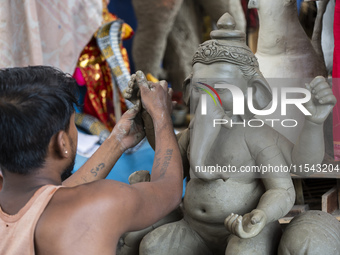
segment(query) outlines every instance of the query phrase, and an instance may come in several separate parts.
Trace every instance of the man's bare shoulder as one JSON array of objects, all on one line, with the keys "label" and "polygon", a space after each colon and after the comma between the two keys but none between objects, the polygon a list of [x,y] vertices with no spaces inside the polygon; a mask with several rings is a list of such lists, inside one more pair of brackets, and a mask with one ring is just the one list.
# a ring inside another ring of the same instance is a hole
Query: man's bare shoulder
[{"label": "man's bare shoulder", "polygon": [[[121,219],[124,219],[124,199],[129,199],[129,194],[132,187],[126,184],[111,180],[102,180],[74,187],[63,187],[58,190],[53,197],[40,218],[37,225],[35,235],[36,244],[39,250],[55,254],[73,254],[69,250],[78,249],[85,250],[80,254],[106,254],[105,249],[113,247],[117,242],[121,234],[124,223]],[[62,247],[68,247],[67,253]]]},{"label": "man's bare shoulder", "polygon": [[101,213],[103,217],[105,214],[105,210],[116,210],[116,205],[128,198],[131,192],[132,186],[124,183],[112,180],[100,180],[94,182],[76,186],[74,187],[61,187],[55,194],[51,200],[44,213],[48,217],[59,217],[58,215],[65,213],[87,213],[83,216],[85,217],[92,214]]}]

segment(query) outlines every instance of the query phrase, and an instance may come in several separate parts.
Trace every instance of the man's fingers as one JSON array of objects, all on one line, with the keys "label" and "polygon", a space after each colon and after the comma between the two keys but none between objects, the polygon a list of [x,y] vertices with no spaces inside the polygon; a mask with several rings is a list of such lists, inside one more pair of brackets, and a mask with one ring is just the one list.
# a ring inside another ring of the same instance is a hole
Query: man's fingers
[{"label": "man's fingers", "polygon": [[173,94],[173,90],[174,89],[170,88],[168,90],[169,97],[172,98]]},{"label": "man's fingers", "polygon": [[164,90],[164,91],[168,91],[168,84],[165,80],[161,80],[160,82],[159,80],[159,83],[162,87]]},{"label": "man's fingers", "polygon": [[149,91],[150,90],[154,90],[157,85],[158,87],[158,84],[156,83],[148,82]]},{"label": "man's fingers", "polygon": [[149,88],[149,86],[145,76],[143,72],[141,71],[137,71],[136,74],[136,80],[140,88],[142,87]]},{"label": "man's fingers", "polygon": [[136,108],[139,112],[141,109],[141,100],[138,100],[135,105],[134,108]]},{"label": "man's fingers", "polygon": [[127,117],[127,118],[132,119],[135,117],[140,110],[141,108],[141,103],[139,99],[134,106],[135,107],[133,107],[127,111],[126,111],[124,115],[128,116]]},{"label": "man's fingers", "polygon": [[[128,88],[133,88],[134,84],[134,82],[135,78],[133,79],[132,80],[132,75],[131,78],[129,82],[128,83]],[[135,77],[135,74],[133,74],[134,76]]]}]

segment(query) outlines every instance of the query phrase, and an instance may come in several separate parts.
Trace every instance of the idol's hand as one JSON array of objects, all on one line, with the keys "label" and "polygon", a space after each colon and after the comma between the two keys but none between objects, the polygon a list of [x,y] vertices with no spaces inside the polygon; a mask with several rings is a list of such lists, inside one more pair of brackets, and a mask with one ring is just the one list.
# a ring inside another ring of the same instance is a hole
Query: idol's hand
[{"label": "idol's hand", "polygon": [[332,92],[330,85],[326,82],[325,78],[321,76],[317,76],[319,77],[314,78],[312,82],[306,85],[307,89],[311,91],[311,100],[304,105],[306,108],[312,115],[306,115],[305,119],[317,124],[323,124],[329,114],[336,103],[336,99]]},{"label": "idol's hand", "polygon": [[260,233],[263,228],[265,227],[267,219],[266,214],[261,210],[256,209],[251,212],[244,215],[245,216],[240,216],[236,214],[232,214],[228,216],[225,220],[224,224],[226,228],[230,233],[235,235],[241,238],[250,238],[255,236]]}]

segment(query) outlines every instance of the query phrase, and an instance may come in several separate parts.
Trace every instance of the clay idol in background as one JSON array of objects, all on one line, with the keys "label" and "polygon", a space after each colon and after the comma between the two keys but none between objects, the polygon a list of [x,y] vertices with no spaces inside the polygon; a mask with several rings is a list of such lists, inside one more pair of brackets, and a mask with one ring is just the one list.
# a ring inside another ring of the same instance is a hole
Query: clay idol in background
[{"label": "clay idol in background", "polygon": [[[174,91],[180,91],[182,82],[189,73],[191,68],[190,63],[196,48],[202,41],[202,32],[206,26],[210,30],[211,23],[216,22],[225,12],[229,12],[235,19],[237,24],[237,28],[244,31],[246,27],[246,21],[240,0],[161,0],[132,0],[132,4],[137,18],[138,25],[134,39],[132,54],[136,70],[142,70],[145,74],[150,73],[158,79],[165,79],[171,84]],[[211,22],[205,22],[209,16]]]},{"label": "clay idol in background", "polygon": [[[259,17],[260,24],[256,56],[258,59],[261,71],[266,79],[271,88],[276,88],[280,91],[284,87],[304,88],[306,83],[318,75],[326,76],[327,73],[323,57],[318,54],[321,43],[316,47],[307,35],[299,21],[298,16],[296,0],[277,0],[273,1],[261,0],[250,0],[248,8],[257,8]],[[293,105],[288,107],[286,116],[282,116],[281,112],[280,101],[277,110],[269,116],[264,116],[274,119],[293,119],[298,121],[296,127],[287,128],[280,125],[273,126],[275,129],[289,139],[293,143],[297,142],[303,126],[304,118],[304,114]],[[303,96],[299,93],[290,93],[289,98],[297,98]],[[321,29],[318,34],[321,36]],[[263,116],[256,117],[263,119]]]},{"label": "clay idol in background", "polygon": [[[230,254],[276,254],[282,230],[277,220],[286,215],[294,204],[295,194],[288,167],[293,164],[320,164],[324,156],[323,137],[323,123],[336,101],[329,86],[321,76],[311,80],[306,89],[312,98],[304,107],[312,114],[307,116],[299,139],[295,145],[268,125],[257,125],[261,121],[254,118],[253,108],[260,110],[269,104],[272,98],[270,87],[260,71],[258,63],[254,55],[245,43],[245,33],[234,29],[235,23],[232,17],[227,13],[218,20],[218,29],[211,33],[212,39],[201,44],[194,55],[192,75],[184,82],[185,101],[189,104],[194,117],[188,129],[179,135],[179,143],[185,168],[189,166],[189,178],[183,202],[183,219],[157,228],[144,237],[140,245],[140,254],[181,254],[185,255]],[[241,106],[233,103],[244,95],[243,114],[235,110]],[[129,98],[133,97],[136,86],[130,83]],[[279,171],[263,171],[266,169],[279,169]],[[259,172],[249,170],[259,168]]]}]

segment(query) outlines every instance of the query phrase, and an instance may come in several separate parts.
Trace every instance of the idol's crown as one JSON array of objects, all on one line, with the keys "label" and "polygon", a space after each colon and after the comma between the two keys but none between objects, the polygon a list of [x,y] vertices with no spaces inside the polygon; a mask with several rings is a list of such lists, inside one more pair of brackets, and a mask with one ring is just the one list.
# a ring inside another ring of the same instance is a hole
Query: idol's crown
[{"label": "idol's crown", "polygon": [[218,30],[212,31],[210,35],[212,39],[205,42],[199,46],[193,58],[192,65],[196,63],[210,64],[216,62],[227,62],[238,65],[246,65],[256,67],[258,67],[258,63],[256,58],[245,42],[246,35],[241,31],[235,30],[235,22],[233,18],[229,13],[225,13],[219,20],[217,24]]}]

